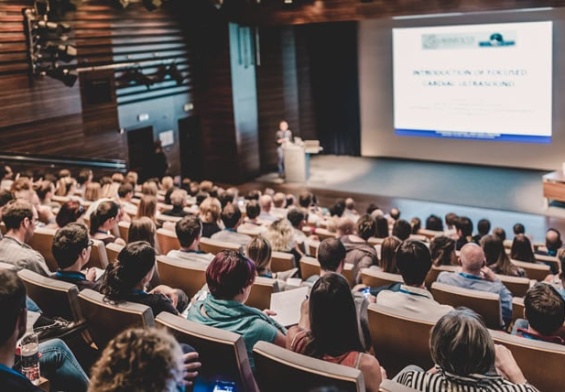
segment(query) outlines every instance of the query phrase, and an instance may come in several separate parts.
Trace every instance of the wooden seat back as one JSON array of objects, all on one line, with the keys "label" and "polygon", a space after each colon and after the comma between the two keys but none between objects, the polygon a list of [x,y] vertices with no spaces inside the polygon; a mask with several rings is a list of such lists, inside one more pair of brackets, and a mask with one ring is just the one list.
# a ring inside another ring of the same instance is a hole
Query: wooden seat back
[{"label": "wooden seat back", "polygon": [[193,296],[206,284],[206,277],[205,275],[207,266],[203,263],[197,261],[183,260],[165,256],[157,256],[156,261],[159,276],[161,283],[169,286],[183,290],[190,299]]}]

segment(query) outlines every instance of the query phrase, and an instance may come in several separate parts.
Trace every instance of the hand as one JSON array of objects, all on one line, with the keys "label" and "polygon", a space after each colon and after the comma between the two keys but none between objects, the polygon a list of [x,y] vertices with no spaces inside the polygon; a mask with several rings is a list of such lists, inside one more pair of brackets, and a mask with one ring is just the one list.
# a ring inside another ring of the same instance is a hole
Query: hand
[{"label": "hand", "polygon": [[173,307],[177,308],[176,307],[178,302],[178,295],[175,289],[165,285],[159,285],[152,290],[151,289],[150,294],[162,294],[164,295],[171,300]]},{"label": "hand", "polygon": [[299,326],[304,329],[306,330],[310,330],[309,311],[309,300],[307,297],[302,303],[301,305],[300,312]]},{"label": "hand", "polygon": [[527,382],[527,381],[520,369],[512,354],[510,350],[504,346],[495,343],[495,367],[498,373],[503,377],[512,382],[516,384],[523,384]]},{"label": "hand", "polygon": [[88,268],[85,274],[87,280],[91,282],[93,282],[96,278],[96,269],[94,268]]},{"label": "hand", "polygon": [[200,355],[196,352],[191,352],[183,355],[184,369],[184,381],[186,386],[189,386],[193,384],[193,380],[197,377],[198,371],[201,367],[201,363],[197,361]]},{"label": "hand", "polygon": [[490,281],[494,281],[498,280],[495,273],[488,267],[487,268],[486,266],[481,268],[481,273],[484,279]]},{"label": "hand", "polygon": [[356,292],[361,291],[369,286],[365,285],[366,284],[357,284],[353,287],[352,291]]},{"label": "hand", "polygon": [[265,315],[270,316],[276,316],[277,314],[276,312],[270,309],[264,309],[263,312]]}]

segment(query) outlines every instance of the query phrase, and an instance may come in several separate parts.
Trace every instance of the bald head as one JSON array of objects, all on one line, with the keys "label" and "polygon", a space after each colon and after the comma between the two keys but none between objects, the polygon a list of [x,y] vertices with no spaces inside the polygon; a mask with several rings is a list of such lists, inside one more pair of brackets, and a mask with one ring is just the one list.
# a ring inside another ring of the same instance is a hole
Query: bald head
[{"label": "bald head", "polygon": [[468,243],[461,248],[460,254],[460,258],[463,272],[474,274],[479,273],[481,269],[485,264],[485,256],[483,250],[479,245],[472,243]]},{"label": "bald head", "polygon": [[268,212],[271,210],[272,204],[272,200],[271,196],[267,195],[262,195],[259,200],[260,207],[262,211]]}]

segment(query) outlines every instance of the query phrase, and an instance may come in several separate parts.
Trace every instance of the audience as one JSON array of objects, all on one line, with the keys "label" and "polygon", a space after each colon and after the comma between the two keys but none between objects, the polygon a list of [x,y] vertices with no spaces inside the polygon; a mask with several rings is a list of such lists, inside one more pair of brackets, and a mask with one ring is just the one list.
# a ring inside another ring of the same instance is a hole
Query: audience
[{"label": "audience", "polygon": [[460,262],[462,267],[462,271],[458,273],[452,272],[441,272],[437,278],[437,282],[474,290],[489,292],[500,295],[501,307],[501,326],[509,324],[512,318],[512,296],[510,292],[496,276],[492,270],[486,266],[486,261],[484,253],[481,247],[474,243],[470,243],[463,246],[460,255]]},{"label": "audience", "polygon": [[406,369],[395,377],[395,381],[420,391],[466,391],[471,392],[478,391],[509,391],[534,392],[538,390],[529,384],[517,364],[510,351],[502,345],[495,345],[489,332],[478,315],[468,309],[460,308],[448,313],[440,319],[432,329],[430,339],[430,353],[436,367],[425,373],[423,369]]},{"label": "audience", "polygon": [[233,251],[222,251],[216,255],[206,270],[206,280],[210,294],[206,298],[195,303],[190,307],[187,318],[192,321],[237,333],[243,336],[252,368],[254,368],[254,362],[252,350],[256,342],[265,341],[273,343],[282,347],[286,346],[286,329],[268,316],[273,313],[267,310],[263,312],[257,309],[246,306],[245,304],[256,276],[256,268],[254,263],[240,253]]},{"label": "audience", "polygon": [[480,219],[477,225],[478,234],[474,236],[473,237],[473,242],[480,244],[480,239],[489,234],[491,226],[490,220],[482,218],[484,219]]},{"label": "audience", "polygon": [[296,266],[302,256],[294,241],[294,230],[290,222],[286,219],[278,219],[271,224],[263,235],[270,242],[273,252],[280,252],[292,254],[294,258]]},{"label": "audience", "polygon": [[438,231],[442,231],[443,233],[443,224],[441,219],[439,216],[432,214],[426,220],[425,226],[426,230]]},{"label": "audience", "polygon": [[471,220],[467,217],[459,217],[456,221],[455,225],[457,238],[456,245],[456,250],[460,250],[466,244],[473,241],[472,235],[473,231],[473,224]]},{"label": "audience", "polygon": [[260,207],[261,211],[259,216],[259,220],[263,222],[272,222],[280,218],[277,216],[272,214],[271,211],[273,203],[272,198],[270,195],[265,194],[260,197],[259,202]]}]

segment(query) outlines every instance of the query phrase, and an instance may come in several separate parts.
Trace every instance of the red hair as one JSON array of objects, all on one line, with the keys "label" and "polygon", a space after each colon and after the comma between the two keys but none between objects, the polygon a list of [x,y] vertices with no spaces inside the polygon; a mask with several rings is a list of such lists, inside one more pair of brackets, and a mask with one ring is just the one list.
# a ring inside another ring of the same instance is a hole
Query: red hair
[{"label": "red hair", "polygon": [[242,293],[245,288],[254,282],[256,274],[256,269],[255,264],[241,253],[229,250],[224,250],[216,255],[206,270],[206,279],[210,292],[216,299],[231,300],[237,295]]}]

